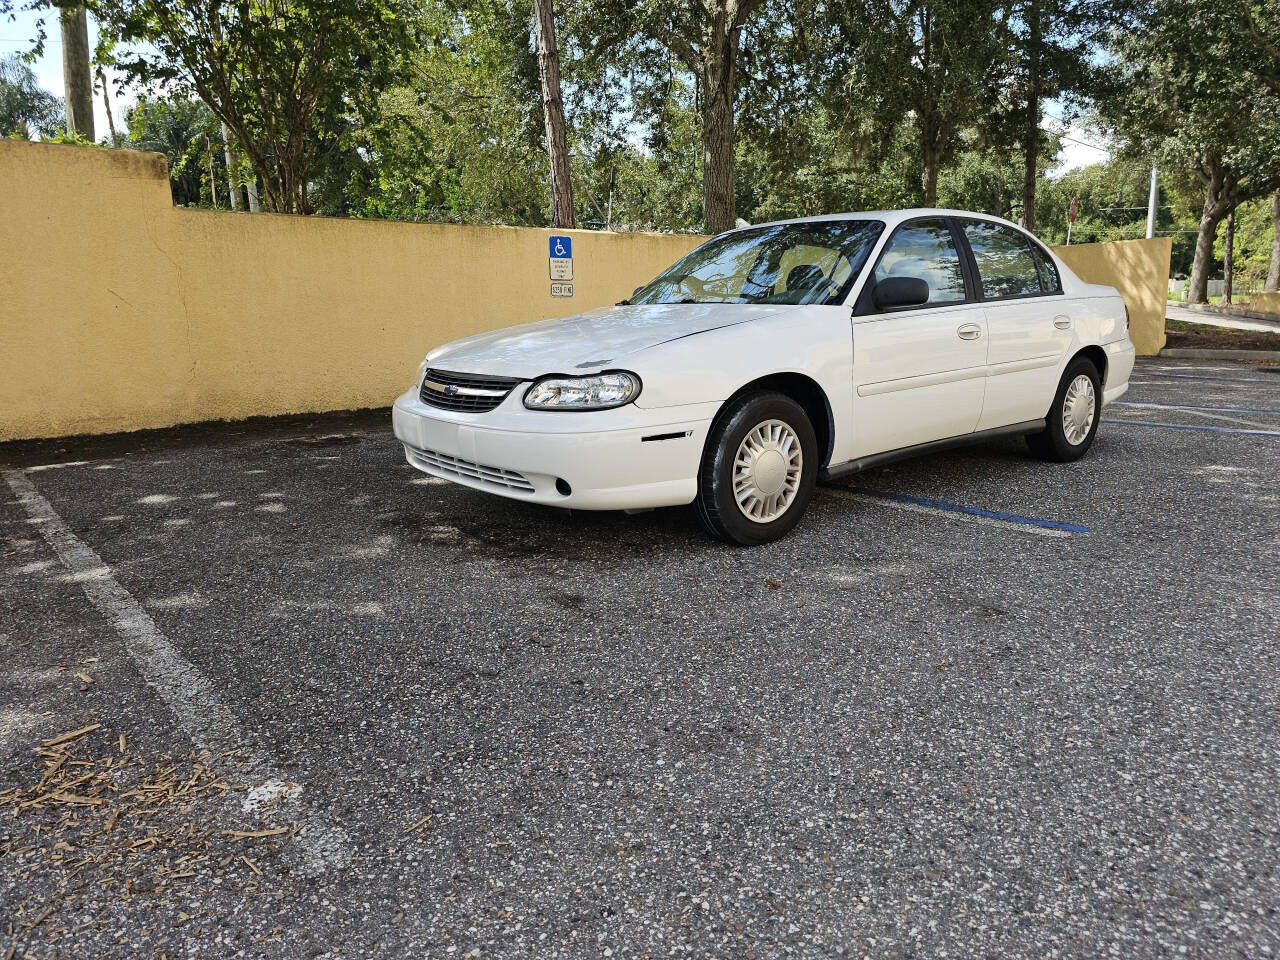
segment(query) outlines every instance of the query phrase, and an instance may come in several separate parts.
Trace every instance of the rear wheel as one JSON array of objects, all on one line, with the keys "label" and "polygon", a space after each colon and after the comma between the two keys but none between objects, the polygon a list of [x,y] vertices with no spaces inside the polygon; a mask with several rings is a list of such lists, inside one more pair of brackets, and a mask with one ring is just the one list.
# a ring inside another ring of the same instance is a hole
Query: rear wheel
[{"label": "rear wheel", "polygon": [[1047,418],[1046,430],[1026,436],[1027,444],[1036,456],[1054,462],[1069,462],[1081,458],[1092,444],[1100,420],[1102,391],[1099,373],[1091,360],[1081,357],[1069,364],[1063,375]]},{"label": "rear wheel", "polygon": [[781,538],[799,522],[812,495],[816,480],[818,454],[815,432],[802,406],[781,393],[761,391],[740,396],[723,412],[709,435],[700,471],[697,510],[706,529],[719,539],[743,545],[763,544]]}]

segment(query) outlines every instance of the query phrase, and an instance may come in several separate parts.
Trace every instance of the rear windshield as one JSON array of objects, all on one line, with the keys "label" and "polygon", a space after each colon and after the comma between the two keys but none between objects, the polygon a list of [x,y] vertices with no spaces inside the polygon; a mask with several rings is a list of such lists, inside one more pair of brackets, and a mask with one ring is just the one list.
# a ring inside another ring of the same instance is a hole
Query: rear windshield
[{"label": "rear windshield", "polygon": [[835,220],[784,224],[745,229],[718,236],[692,251],[652,282],[639,289],[629,301],[636,304],[701,303],[822,304],[839,303],[862,268],[871,249],[883,228],[883,222],[868,220]]}]

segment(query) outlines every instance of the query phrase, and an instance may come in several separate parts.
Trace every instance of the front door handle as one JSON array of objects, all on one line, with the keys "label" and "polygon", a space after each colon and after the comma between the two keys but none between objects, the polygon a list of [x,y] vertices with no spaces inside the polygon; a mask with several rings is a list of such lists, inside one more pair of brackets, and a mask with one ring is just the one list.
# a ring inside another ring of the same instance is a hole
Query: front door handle
[{"label": "front door handle", "polygon": [[1055,327],[1064,330],[1071,328],[1071,320],[1068,316],[1060,315],[1055,317],[1053,322]]},{"label": "front door handle", "polygon": [[973,323],[960,325],[957,329],[957,334],[961,339],[968,340],[975,340],[981,338],[981,325]]}]

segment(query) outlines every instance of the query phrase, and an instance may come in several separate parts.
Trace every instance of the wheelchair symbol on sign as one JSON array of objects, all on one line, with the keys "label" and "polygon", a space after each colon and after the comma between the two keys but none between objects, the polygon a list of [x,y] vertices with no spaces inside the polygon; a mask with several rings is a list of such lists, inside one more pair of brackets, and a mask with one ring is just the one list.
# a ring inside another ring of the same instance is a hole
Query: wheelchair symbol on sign
[{"label": "wheelchair symbol on sign", "polygon": [[572,246],[572,241],[569,236],[559,235],[553,235],[549,237],[549,256],[553,259],[570,259],[573,257]]}]

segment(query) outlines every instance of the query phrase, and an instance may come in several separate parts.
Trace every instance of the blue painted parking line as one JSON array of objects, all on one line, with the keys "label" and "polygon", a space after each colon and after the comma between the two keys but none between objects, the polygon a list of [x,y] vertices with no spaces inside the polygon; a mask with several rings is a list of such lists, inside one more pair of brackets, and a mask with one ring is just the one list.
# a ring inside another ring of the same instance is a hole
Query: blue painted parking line
[{"label": "blue painted parking line", "polygon": [[1280,414],[1280,408],[1256,408],[1229,406],[1147,402],[1131,401],[1114,401],[1113,405],[1143,407],[1163,409],[1179,409],[1226,412],[1273,414]]},{"label": "blue painted parking line", "polygon": [[947,515],[953,518],[989,525],[1018,529],[1025,532],[1055,537],[1062,537],[1089,532],[1088,528],[1077,524],[1048,520],[1000,511],[995,511],[923,497],[860,488],[835,491],[836,493],[862,500],[922,513]]},{"label": "blue painted parking line", "polygon": [[1112,425],[1147,427],[1214,433],[1280,437],[1280,431],[1232,428],[1193,424],[1183,424],[1108,418],[1101,422]]}]

